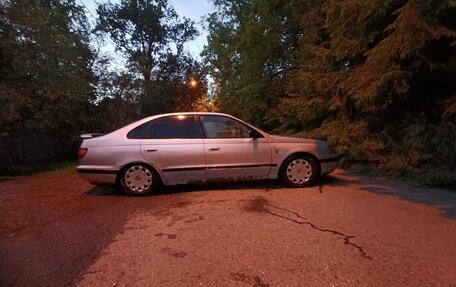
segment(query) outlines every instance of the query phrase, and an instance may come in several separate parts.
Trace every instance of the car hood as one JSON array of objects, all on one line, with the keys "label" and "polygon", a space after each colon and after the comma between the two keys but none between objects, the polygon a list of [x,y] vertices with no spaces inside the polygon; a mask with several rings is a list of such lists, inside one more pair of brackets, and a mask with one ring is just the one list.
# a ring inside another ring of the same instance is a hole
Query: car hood
[{"label": "car hood", "polygon": [[269,139],[271,142],[282,143],[311,143],[315,144],[322,143],[325,141],[320,140],[305,138],[295,137],[287,136],[271,135],[270,134]]}]

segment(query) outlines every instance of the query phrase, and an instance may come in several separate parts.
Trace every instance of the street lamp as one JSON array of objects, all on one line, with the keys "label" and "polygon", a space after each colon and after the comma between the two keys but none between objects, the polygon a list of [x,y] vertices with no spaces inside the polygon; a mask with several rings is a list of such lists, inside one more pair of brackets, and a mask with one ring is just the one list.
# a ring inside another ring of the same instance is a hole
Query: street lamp
[{"label": "street lamp", "polygon": [[193,88],[197,87],[198,83],[195,79],[191,79],[189,83],[191,85],[189,86]]}]

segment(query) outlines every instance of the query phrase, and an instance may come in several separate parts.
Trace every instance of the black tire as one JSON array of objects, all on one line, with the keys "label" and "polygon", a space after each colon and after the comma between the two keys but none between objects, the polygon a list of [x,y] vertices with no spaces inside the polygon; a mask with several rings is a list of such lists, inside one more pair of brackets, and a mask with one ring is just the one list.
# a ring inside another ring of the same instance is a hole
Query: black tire
[{"label": "black tire", "polygon": [[316,182],[319,177],[319,169],[318,165],[316,161],[312,156],[306,155],[295,155],[286,159],[281,168],[280,173],[280,178],[287,186],[296,188],[303,187],[311,186]]},{"label": "black tire", "polygon": [[119,180],[121,189],[128,195],[133,196],[143,196],[151,194],[157,192],[161,184],[160,179],[156,172],[151,168],[146,165],[138,163],[129,166],[124,169]]}]

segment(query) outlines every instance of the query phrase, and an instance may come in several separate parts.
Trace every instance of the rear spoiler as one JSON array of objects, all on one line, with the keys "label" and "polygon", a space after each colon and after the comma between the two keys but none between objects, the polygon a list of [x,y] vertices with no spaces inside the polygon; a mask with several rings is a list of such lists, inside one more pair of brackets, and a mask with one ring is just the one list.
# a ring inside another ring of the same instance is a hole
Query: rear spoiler
[{"label": "rear spoiler", "polygon": [[80,137],[82,139],[88,139],[101,136],[105,134],[102,133],[89,133],[85,134],[81,134]]}]

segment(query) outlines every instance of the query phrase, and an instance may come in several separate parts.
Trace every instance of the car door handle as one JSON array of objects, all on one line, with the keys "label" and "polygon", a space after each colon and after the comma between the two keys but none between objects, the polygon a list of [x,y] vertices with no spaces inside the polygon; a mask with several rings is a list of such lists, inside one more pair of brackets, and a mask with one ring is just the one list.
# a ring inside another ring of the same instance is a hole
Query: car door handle
[{"label": "car door handle", "polygon": [[211,151],[215,151],[220,150],[220,147],[210,147],[209,150]]},{"label": "car door handle", "polygon": [[157,151],[157,148],[148,148],[147,147],[146,152],[153,152]]}]

